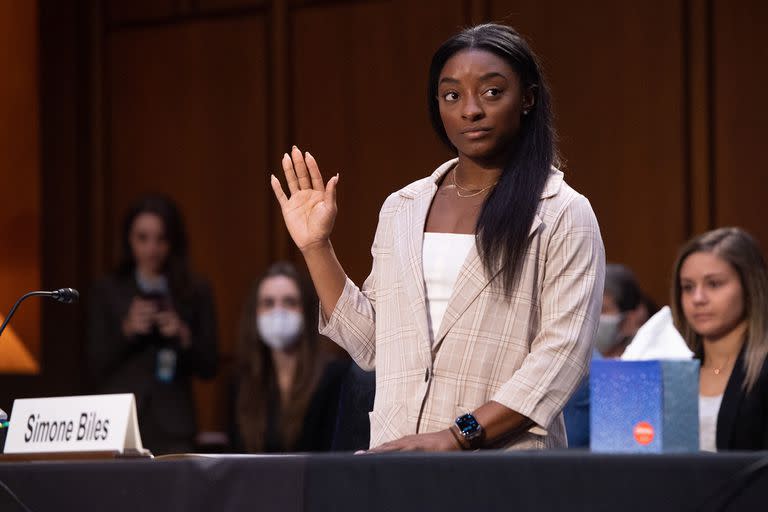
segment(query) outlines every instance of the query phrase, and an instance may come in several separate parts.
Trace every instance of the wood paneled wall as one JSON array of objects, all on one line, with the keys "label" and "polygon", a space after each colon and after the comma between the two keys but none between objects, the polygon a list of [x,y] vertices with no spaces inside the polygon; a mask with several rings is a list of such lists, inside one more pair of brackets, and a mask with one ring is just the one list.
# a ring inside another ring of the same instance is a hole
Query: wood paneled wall
[{"label": "wood paneled wall", "polygon": [[714,2],[711,18],[713,37],[710,74],[712,83],[711,116],[712,143],[710,147],[713,171],[711,200],[712,216],[716,225],[741,225],[758,237],[764,248],[768,247],[768,225],[765,221],[767,189],[766,164],[761,155],[766,132],[765,125],[768,118],[768,73],[765,68],[768,61],[768,33],[765,29],[768,18],[768,5],[764,2],[731,2],[721,0]]},{"label": "wood paneled wall", "polygon": [[[350,276],[360,283],[370,268],[369,250],[380,204],[390,192],[428,173],[450,156],[431,132],[426,111],[426,77],[430,55],[441,42],[464,25],[489,20],[505,21],[522,31],[542,60],[553,91],[566,179],[590,199],[599,217],[609,260],[629,264],[655,300],[665,304],[671,263],[680,244],[693,234],[723,224],[743,225],[768,244],[768,229],[760,221],[764,191],[759,144],[768,101],[762,93],[768,78],[761,64],[766,61],[768,9],[758,0],[590,1],[406,0],[93,0],[74,12],[74,28],[56,25],[53,14],[83,3],[43,0],[50,29],[43,34],[42,74],[72,80],[43,84],[43,133],[54,129],[68,137],[43,146],[43,188],[73,182],[81,185],[71,193],[82,199],[74,219],[49,219],[43,233],[49,240],[68,232],[76,243],[65,260],[55,264],[44,240],[44,255],[53,275],[68,275],[83,288],[114,264],[119,224],[126,205],[144,191],[165,191],[179,202],[187,216],[195,268],[214,282],[220,319],[220,346],[224,355],[231,355],[241,305],[248,283],[276,258],[299,259],[286,234],[267,181],[292,143],[313,152],[327,176],[340,172],[339,207],[334,246]],[[200,389],[202,427],[221,428],[224,415],[221,382]],[[81,354],[82,325],[68,325],[75,333],[67,339],[73,354]],[[56,154],[65,165],[58,176],[46,171]],[[58,51],[66,58],[57,60],[53,41],[65,42]]]},{"label": "wood paneled wall", "polygon": [[[0,211],[0,314],[5,315],[19,296],[40,286],[41,260],[41,224],[39,114],[37,5],[35,1],[23,0],[8,0],[0,4],[0,66],[3,76],[0,85]],[[14,318],[12,328],[28,352],[35,358],[40,355],[40,302],[34,299],[27,302]],[[14,347],[9,335],[0,339],[0,371],[17,372],[14,361],[8,360],[25,348]]]}]

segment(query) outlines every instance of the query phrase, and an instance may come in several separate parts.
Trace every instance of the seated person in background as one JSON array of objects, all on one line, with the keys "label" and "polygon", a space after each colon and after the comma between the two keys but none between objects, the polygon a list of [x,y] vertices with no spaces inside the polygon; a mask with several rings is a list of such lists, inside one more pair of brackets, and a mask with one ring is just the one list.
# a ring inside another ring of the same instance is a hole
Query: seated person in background
[{"label": "seated person in background", "polygon": [[701,360],[699,409],[701,449],[708,451],[731,450],[768,450],[768,365],[765,358],[768,353],[768,269],[757,243],[749,234],[738,228],[722,228],[698,236],[684,246],[675,264],[672,288],[672,311],[675,325],[696,357]]},{"label": "seated person in background", "polygon": [[[607,264],[601,314],[596,335],[593,358],[619,358],[638,330],[655,312],[655,307],[651,301],[647,299],[641,290],[632,271],[626,266],[619,264]],[[574,448],[588,447],[590,434],[589,425],[590,403],[589,376],[587,375],[563,410],[569,447]]]},{"label": "seated person in background", "polygon": [[116,271],[95,284],[90,294],[87,355],[90,370],[97,391],[103,393],[135,393],[142,444],[156,454],[188,452],[193,450],[196,431],[195,412],[191,383],[192,376],[207,378],[215,374],[217,360],[215,311],[212,292],[208,284],[191,273],[188,264],[187,239],[181,216],[176,207],[169,199],[159,196],[148,196],[139,200],[129,212],[124,223],[122,261]]},{"label": "seated person in background", "polygon": [[238,371],[235,395],[235,417],[232,444],[235,451],[262,452],[326,451],[331,449],[338,405],[340,388],[348,367],[349,361],[330,361],[319,350],[317,326],[318,304],[314,291],[291,263],[279,262],[272,265],[267,271],[251,288],[242,317],[240,330]]},{"label": "seated person in background", "polygon": [[632,271],[624,265],[616,264],[607,264],[606,272],[602,311],[596,336],[595,347],[602,357],[611,358],[616,358],[620,357],[638,330],[656,311],[648,310],[652,307],[652,302],[646,299],[638,284]]}]

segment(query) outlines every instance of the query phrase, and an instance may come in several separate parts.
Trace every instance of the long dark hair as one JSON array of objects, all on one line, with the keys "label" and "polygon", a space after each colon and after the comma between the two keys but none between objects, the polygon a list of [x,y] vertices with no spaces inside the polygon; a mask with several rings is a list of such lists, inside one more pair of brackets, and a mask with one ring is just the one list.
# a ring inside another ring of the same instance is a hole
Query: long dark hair
[{"label": "long dark hair", "polygon": [[238,345],[238,370],[239,390],[237,402],[237,422],[246,450],[250,452],[262,452],[265,447],[268,402],[270,395],[279,396],[275,372],[269,349],[259,335],[255,314],[258,304],[260,287],[266,279],[278,276],[288,277],[296,283],[300,293],[304,319],[304,328],[301,337],[297,342],[298,358],[294,382],[287,403],[280,403],[279,429],[284,447],[289,451],[293,451],[301,431],[306,410],[320,376],[322,364],[318,352],[318,302],[317,297],[308,279],[301,275],[293,264],[288,262],[276,262],[251,285],[241,316]]},{"label": "long dark hair", "polygon": [[130,243],[130,235],[134,222],[139,215],[147,213],[156,215],[161,219],[164,229],[164,233],[169,245],[169,254],[161,272],[168,278],[171,291],[175,299],[183,300],[188,297],[192,284],[192,277],[189,264],[187,235],[182,215],[174,202],[166,196],[153,194],[140,197],[130,208],[124,219],[122,237],[122,250],[121,259],[117,270],[119,274],[128,277],[133,277],[136,267],[136,263]]},{"label": "long dark hair", "polygon": [[528,242],[529,230],[537,210],[541,194],[557,158],[556,139],[551,106],[550,93],[537,58],[523,38],[511,27],[494,24],[484,24],[465,29],[442,44],[433,56],[429,72],[428,105],[432,126],[439,137],[452,151],[456,150],[447,135],[441,119],[437,95],[439,77],[446,62],[459,51],[470,49],[486,50],[505,60],[518,73],[523,91],[532,90],[536,100],[529,113],[522,118],[520,132],[510,157],[504,166],[498,183],[483,205],[476,228],[478,250],[487,274],[492,275],[496,265],[501,264],[504,288],[513,288]]},{"label": "long dark hair", "polygon": [[745,391],[751,390],[757,381],[768,354],[768,267],[757,242],[747,231],[734,227],[726,227],[707,232],[692,239],[681,249],[674,266],[671,288],[671,306],[674,324],[696,356],[703,361],[705,356],[702,338],[693,328],[684,314],[682,303],[682,285],[680,279],[680,271],[687,258],[692,254],[700,252],[713,254],[728,263],[737,273],[741,283],[747,328],[744,343],[744,367],[746,375],[743,387]]}]

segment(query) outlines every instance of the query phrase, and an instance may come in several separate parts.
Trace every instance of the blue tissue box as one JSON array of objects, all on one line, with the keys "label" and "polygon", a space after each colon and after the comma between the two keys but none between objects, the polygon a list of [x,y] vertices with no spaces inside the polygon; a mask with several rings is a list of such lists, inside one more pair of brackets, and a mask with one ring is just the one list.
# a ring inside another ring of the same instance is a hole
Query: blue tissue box
[{"label": "blue tissue box", "polygon": [[694,452],[699,450],[699,424],[698,407],[699,385],[699,360],[658,360],[640,361],[592,360],[590,379],[590,449],[595,452],[655,453]]}]

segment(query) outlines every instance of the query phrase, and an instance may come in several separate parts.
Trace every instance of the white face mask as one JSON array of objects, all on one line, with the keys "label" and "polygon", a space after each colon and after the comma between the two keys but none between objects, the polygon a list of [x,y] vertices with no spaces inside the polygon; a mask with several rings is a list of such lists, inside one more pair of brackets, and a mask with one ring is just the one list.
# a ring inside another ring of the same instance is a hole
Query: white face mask
[{"label": "white face mask", "polygon": [[618,344],[622,340],[619,336],[619,326],[623,318],[623,314],[601,314],[600,317],[595,340],[596,348],[603,354]]},{"label": "white face mask", "polygon": [[268,312],[257,315],[257,328],[260,335],[266,345],[273,349],[280,350],[284,350],[292,346],[298,340],[303,328],[303,317],[300,313],[283,309],[277,308]]}]

